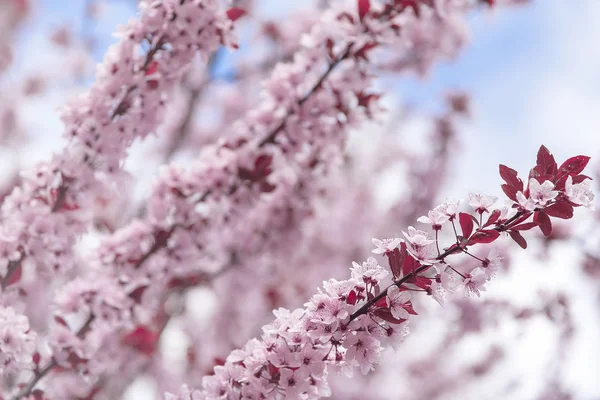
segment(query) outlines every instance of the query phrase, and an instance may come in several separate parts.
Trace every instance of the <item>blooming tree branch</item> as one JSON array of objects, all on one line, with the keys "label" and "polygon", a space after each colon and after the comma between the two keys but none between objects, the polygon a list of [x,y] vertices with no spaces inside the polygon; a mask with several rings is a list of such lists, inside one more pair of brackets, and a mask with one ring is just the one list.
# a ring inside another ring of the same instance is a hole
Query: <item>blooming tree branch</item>
[{"label": "blooming tree branch", "polygon": [[[387,257],[389,269],[384,269],[373,257],[361,265],[353,263],[351,279],[343,281],[329,280],[305,306],[292,312],[283,309],[275,310],[276,321],[263,327],[263,338],[250,340],[243,349],[232,352],[223,366],[215,367],[214,375],[204,377],[201,391],[195,392],[183,387],[179,395],[167,395],[166,399],[212,399],[242,396],[246,398],[320,398],[331,394],[327,382],[328,369],[337,368],[350,374],[358,368],[364,375],[374,368],[383,346],[396,347],[408,333],[409,314],[416,314],[411,303],[411,292],[424,291],[442,303],[446,292],[462,291],[470,295],[479,295],[499,267],[499,260],[492,256],[482,259],[480,265],[468,272],[460,272],[446,260],[450,255],[468,254],[472,246],[493,243],[505,231],[523,248],[526,243],[519,232],[537,227],[544,233],[549,233],[548,223],[543,215],[570,219],[578,198],[566,192],[565,183],[569,178],[581,185],[588,177],[580,174],[590,158],[582,156],[570,158],[559,167],[550,153],[542,146],[526,188],[513,170],[503,166],[499,168],[505,183],[502,188],[513,202],[510,207],[482,211],[479,203],[473,213],[459,212],[457,201],[450,201],[432,210],[445,216],[445,221],[432,225],[435,232],[442,230],[442,225],[451,225],[456,241],[437,254],[438,243],[425,232],[410,227],[405,239],[372,240],[377,247],[373,252]],[[487,219],[481,224],[474,214],[484,213]],[[537,203],[533,210],[525,207],[530,201]],[[586,197],[593,197],[592,192],[586,191]],[[458,235],[457,222],[462,233]]]},{"label": "blooming tree branch", "polygon": [[[0,260],[0,271],[2,290],[15,281],[26,257],[39,270],[49,272],[66,271],[73,263],[72,249],[77,235],[86,230],[86,213],[96,194],[111,186],[111,181],[118,180],[126,150],[136,138],[142,138],[155,131],[165,107],[167,96],[196,53],[200,51],[205,58],[222,43],[231,44],[231,23],[224,13],[219,13],[214,1],[191,1],[141,2],[141,17],[125,26],[120,33],[121,41],[109,50],[102,65],[98,70],[96,83],[89,91],[71,103],[63,112],[62,119],[66,126],[67,147],[49,163],[43,163],[23,173],[23,183],[6,198],[2,207],[2,215],[4,232],[0,241],[3,256]],[[51,234],[56,238],[51,246],[40,237]]]}]

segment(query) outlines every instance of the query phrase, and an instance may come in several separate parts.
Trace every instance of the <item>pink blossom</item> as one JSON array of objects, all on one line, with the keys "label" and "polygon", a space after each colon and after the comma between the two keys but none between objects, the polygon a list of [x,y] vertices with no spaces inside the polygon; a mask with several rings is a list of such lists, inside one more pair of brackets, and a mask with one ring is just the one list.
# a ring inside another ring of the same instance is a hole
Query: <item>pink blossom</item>
[{"label": "pink blossom", "polygon": [[405,304],[409,301],[411,297],[409,292],[405,291],[400,291],[398,287],[394,285],[388,290],[386,300],[388,306],[392,314],[396,319],[405,320],[409,318],[409,314],[405,308]]},{"label": "pink blossom", "polygon": [[476,212],[482,214],[485,212],[490,212],[490,207],[496,202],[498,198],[494,196],[489,196],[483,195],[476,193],[469,193],[469,205],[474,208]]},{"label": "pink blossom", "polygon": [[539,207],[544,207],[560,193],[554,190],[554,184],[550,181],[546,180],[541,185],[535,178],[531,178],[529,182],[529,196],[527,199],[522,192],[517,192],[517,199],[520,205],[527,210],[532,211]]},{"label": "pink blossom", "polygon": [[432,210],[429,211],[427,216],[423,216],[419,217],[417,221],[423,223],[431,225],[433,230],[440,230],[443,224],[449,220],[449,216],[439,211]]},{"label": "pink blossom", "polygon": [[29,322],[27,318],[21,315],[17,314],[13,308],[0,306],[0,377],[8,374],[25,370],[29,370],[33,368],[33,360],[32,358],[35,348],[36,333],[30,329]]},{"label": "pink blossom", "polygon": [[381,239],[372,238],[372,243],[377,247],[371,251],[376,254],[383,254],[389,251],[393,251],[401,242],[401,238],[393,238]]},{"label": "pink blossom", "polygon": [[408,233],[403,231],[403,235],[405,236],[409,243],[415,247],[423,247],[431,244],[436,241],[428,238],[428,234],[426,232],[418,230],[411,226],[408,226]]},{"label": "pink blossom", "polygon": [[447,292],[445,288],[443,286],[441,282],[441,278],[439,279],[436,278],[432,283],[430,287],[430,291],[429,292],[432,297],[443,307],[447,298]]},{"label": "pink blossom", "polygon": [[446,216],[451,221],[455,219],[457,215],[459,204],[460,206],[460,200],[452,199],[447,199],[446,202],[436,207],[434,210]]},{"label": "pink blossom", "polygon": [[371,283],[376,284],[382,281],[389,275],[388,271],[381,267],[373,257],[369,257],[366,261],[361,264],[354,262],[352,264],[352,274],[355,279],[364,279],[366,283]]},{"label": "pink blossom", "polygon": [[484,260],[481,267],[482,267],[489,280],[496,275],[497,271],[501,268],[502,264],[503,257],[501,257],[496,249],[492,249]]},{"label": "pink blossom", "polygon": [[465,274],[465,276],[459,286],[458,290],[462,292],[465,297],[470,297],[475,296],[480,297],[481,292],[487,290],[484,286],[488,279],[488,276],[482,271],[478,268],[473,272]]},{"label": "pink blossom", "polygon": [[578,205],[582,205],[585,207],[591,207],[594,199],[594,195],[591,189],[591,180],[587,179],[577,184],[573,184],[573,179],[571,175],[569,175],[565,183],[565,194],[570,201]]}]

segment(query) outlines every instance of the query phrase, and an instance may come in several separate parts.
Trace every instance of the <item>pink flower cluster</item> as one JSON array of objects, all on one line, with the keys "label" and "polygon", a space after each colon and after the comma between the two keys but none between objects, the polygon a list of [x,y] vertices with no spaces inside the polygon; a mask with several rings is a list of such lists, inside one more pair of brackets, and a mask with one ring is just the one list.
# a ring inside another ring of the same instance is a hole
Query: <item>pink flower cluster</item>
[{"label": "pink flower cluster", "polygon": [[136,138],[143,138],[155,131],[162,118],[169,93],[199,51],[205,59],[221,44],[233,44],[230,21],[214,0],[179,1],[171,0],[162,2],[144,1],[140,3],[141,16],[119,30],[120,41],[110,48],[97,72],[96,82],[90,89],[67,106],[62,113],[68,143],[63,152],[47,163],[43,163],[22,173],[22,183],[3,202],[1,212],[3,224],[0,233],[0,279],[3,290],[20,275],[24,263],[45,274],[68,270],[74,263],[73,248],[77,236],[88,228],[89,211],[97,196],[105,190],[112,190],[122,178],[122,164],[128,148]]},{"label": "pink flower cluster", "polygon": [[0,380],[4,376],[14,372],[32,368],[33,364],[35,347],[36,333],[30,330],[28,319],[24,316],[16,314],[13,308],[0,306]]},{"label": "pink flower cluster", "polygon": [[[114,191],[123,181],[122,165],[133,141],[157,131],[172,91],[199,50],[204,62],[220,44],[234,46],[231,23],[246,12],[237,7],[222,13],[216,0],[141,1],[141,17],[120,30],[120,42],[108,52],[93,88],[64,110],[68,144],[62,155],[23,174],[23,183],[3,203],[0,218],[0,373],[9,374],[12,386],[0,395],[10,399],[118,398],[135,377],[149,371],[163,381],[176,374],[160,359],[159,342],[168,325],[181,311],[181,299],[189,288],[208,283],[235,267],[237,273],[214,290],[224,304],[233,292],[242,305],[224,305],[208,332],[234,339],[221,341],[219,351],[225,355],[252,336],[246,334],[264,322],[244,323],[244,334],[226,332],[265,303],[277,309],[283,296],[312,294],[313,284],[292,281],[287,266],[313,262],[315,253],[331,253],[328,243],[318,242],[330,229],[311,223],[321,202],[345,189],[345,183],[330,178],[346,163],[348,132],[384,115],[373,71],[387,64],[393,72],[427,69],[436,59],[452,57],[464,41],[464,14],[480,3],[458,0],[354,1],[328,9],[299,43],[294,43],[263,85],[259,101],[234,124],[227,113],[218,140],[204,147],[189,167],[174,163],[162,167],[139,219],[131,221],[124,217],[86,258],[75,257],[78,235],[86,231],[105,191]],[[496,207],[497,197],[469,193],[470,212],[461,212],[461,201],[450,199],[416,220],[432,232],[410,226],[397,237],[373,239],[373,256],[362,263],[353,263],[349,280],[329,279],[301,309],[291,312],[279,307],[274,322],[263,327],[262,335],[225,359],[208,359],[169,382],[169,391],[186,381],[200,390],[183,386],[179,395],[166,395],[168,399],[315,399],[331,395],[331,371],[368,373],[374,369],[384,348],[397,347],[408,333],[415,293],[424,292],[442,305],[451,292],[478,297],[500,268],[502,257],[493,249],[482,255],[471,251],[476,244],[490,244],[506,233],[522,247],[528,246],[521,232],[538,227],[548,237],[552,231],[551,217],[569,219],[577,206],[591,206],[593,196],[588,178],[580,173],[589,159],[576,156],[559,166],[543,146],[526,185],[511,168],[500,166],[504,192],[511,201],[504,207]],[[452,115],[468,113],[464,96],[451,96],[451,112],[435,121],[436,139],[432,165],[422,169],[406,155],[392,150],[374,164],[385,165],[405,156],[412,178],[427,183],[387,214],[397,223],[399,214],[411,221],[433,205],[440,169],[448,158],[447,146],[454,133]],[[362,232],[373,229],[375,222],[363,226],[353,213],[364,208],[359,190],[344,222]],[[49,317],[43,322],[25,318],[32,301],[51,303]],[[342,264],[346,266],[362,247],[352,243]],[[193,336],[209,347],[215,344],[198,329]],[[249,279],[268,277],[253,287],[239,288]],[[468,259],[472,264],[449,263],[449,256]],[[332,241],[359,241],[342,237],[339,226]],[[208,364],[215,372],[200,382]],[[39,278],[53,273],[51,285]],[[189,346],[188,363],[197,356]],[[251,301],[260,292],[260,306]],[[324,274],[307,268],[306,275]],[[169,145],[166,159],[176,150]]]},{"label": "pink flower cluster", "polygon": [[[550,216],[565,219],[572,217],[573,209],[578,206],[566,192],[565,184],[569,179],[579,183],[590,179],[581,173],[590,159],[584,156],[570,158],[559,166],[544,145],[539,149],[537,164],[531,171],[530,185],[524,188],[515,170],[500,165],[500,173],[506,183],[502,187],[512,202],[504,209],[492,209],[494,198],[477,194],[470,195],[474,214],[459,211],[459,202],[454,200],[446,202],[433,210],[436,222],[432,226],[436,236],[432,239],[428,233],[411,227],[404,234],[406,240],[395,238],[373,241],[376,247],[373,252],[387,257],[389,269],[383,267],[372,257],[361,265],[353,263],[350,279],[341,281],[331,279],[325,283],[303,308],[292,312],[282,309],[275,311],[275,322],[263,327],[261,338],[249,341],[243,349],[232,351],[223,366],[215,367],[214,374],[203,378],[202,389],[192,392],[185,385],[178,396],[167,394],[166,399],[223,399],[227,398],[266,399],[294,398],[316,399],[330,395],[327,377],[330,368],[351,374],[358,369],[364,375],[374,368],[384,347],[396,347],[408,333],[408,322],[410,314],[416,314],[410,301],[412,292],[425,292],[442,304],[447,292],[461,292],[468,296],[479,294],[500,266],[500,257],[491,252],[489,257],[480,258],[472,253],[471,246],[493,242],[506,232],[520,245],[526,248],[526,242],[519,232],[537,227],[545,234],[551,231]],[[460,254],[474,258],[480,262],[475,268],[460,272],[446,258]],[[446,224],[452,225],[455,241],[441,250],[438,235]],[[526,198],[541,201],[531,210],[516,202],[518,192]],[[544,185],[557,193],[538,195],[537,188]]]},{"label": "pink flower cluster", "polygon": [[[309,178],[327,172],[340,158],[345,132],[368,118],[369,106],[377,100],[367,96],[371,81],[367,73],[364,42],[381,40],[393,26],[401,7],[372,17],[371,26],[364,20],[343,17],[348,11],[335,9],[325,14],[324,19],[329,25],[318,25],[305,39],[308,43],[295,56],[293,62],[278,65],[274,74],[264,85],[263,100],[244,120],[234,124],[229,138],[205,149],[189,170],[172,164],[164,167],[149,199],[148,216],[144,221],[136,221],[117,231],[102,243],[91,263],[106,279],[99,279],[96,272],[77,280],[63,289],[61,297],[76,301],[91,280],[95,285],[113,280],[108,291],[118,290],[125,301],[119,306],[130,313],[105,314],[79,307],[63,307],[70,302],[57,302],[57,315],[64,320],[83,314],[94,316],[85,337],[75,330],[68,336],[59,335],[65,324],[58,324],[52,336],[55,354],[72,354],[76,348],[76,364],[67,356],[57,360],[62,367],[99,371],[94,365],[106,367],[101,373],[115,372],[119,365],[109,363],[110,353],[105,350],[110,342],[116,348],[123,345],[122,336],[133,330],[154,325],[156,320],[155,310],[159,309],[168,291],[201,282],[206,275],[227,267],[238,253],[249,255],[267,247],[266,232],[282,229],[293,218],[302,218],[305,200],[319,189],[319,181]],[[97,289],[86,302],[102,305],[107,293]],[[335,40],[341,49],[332,49],[328,44]],[[329,52],[334,58],[327,62]]]}]

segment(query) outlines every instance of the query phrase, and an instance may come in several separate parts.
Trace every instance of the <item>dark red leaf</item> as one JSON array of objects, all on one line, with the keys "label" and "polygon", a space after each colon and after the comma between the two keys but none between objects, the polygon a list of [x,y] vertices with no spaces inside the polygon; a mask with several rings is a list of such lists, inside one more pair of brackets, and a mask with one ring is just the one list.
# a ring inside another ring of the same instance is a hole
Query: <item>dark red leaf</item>
[{"label": "dark red leaf", "polygon": [[499,231],[493,230],[478,230],[472,235],[467,244],[467,245],[471,245],[479,243],[491,243],[497,239],[500,235]]},{"label": "dark red leaf", "polygon": [[43,390],[39,389],[36,389],[31,392],[33,399],[34,400],[46,400],[45,396],[44,395],[45,392]]},{"label": "dark red leaf", "polygon": [[362,22],[363,19],[368,13],[370,9],[370,0],[358,0],[357,4],[358,8],[358,12],[359,18]]},{"label": "dark red leaf", "polygon": [[514,226],[511,228],[517,231],[524,231],[529,230],[538,226],[538,224],[534,222],[528,222],[530,223],[526,223]]},{"label": "dark red leaf", "polygon": [[[417,276],[417,277],[407,280],[407,283],[411,283],[418,287],[422,289],[427,289],[431,286],[432,282],[432,279],[422,276]],[[426,270],[421,271],[424,273]]]},{"label": "dark red leaf", "polygon": [[124,344],[134,348],[140,352],[147,355],[151,355],[155,352],[159,337],[158,333],[151,330],[148,327],[140,325],[138,326],[132,331],[123,336],[122,341]]},{"label": "dark red leaf", "polygon": [[[368,55],[367,53],[371,50],[378,47],[380,43],[374,42],[369,42],[355,52],[354,55],[355,57],[360,58],[364,60],[369,61]],[[373,98],[377,99],[381,97],[381,95],[371,94],[358,94],[357,92],[357,96],[364,107],[369,101]],[[363,97],[361,100],[361,96]]]},{"label": "dark red leaf", "polygon": [[388,322],[395,324],[399,324],[405,321],[406,320],[401,320],[394,318],[389,309],[379,309],[373,312],[374,315]]},{"label": "dark red leaf", "polygon": [[226,12],[227,17],[232,21],[235,21],[246,14],[247,13],[244,9],[237,7],[233,7],[229,9]]},{"label": "dark red leaf", "polygon": [[145,75],[151,75],[157,72],[158,68],[158,62],[156,61],[151,61],[153,62],[149,63],[145,71]]},{"label": "dark red leaf", "polygon": [[403,304],[402,307],[403,308],[410,314],[413,315],[418,315],[418,314],[414,309],[412,304],[409,300],[408,302]]},{"label": "dark red leaf", "polygon": [[[396,280],[401,277],[401,271],[403,263],[404,258],[401,253],[400,249],[396,248],[393,251],[385,253],[388,258],[388,261],[394,280]],[[400,244],[404,246],[404,252],[406,252],[406,245],[404,242]]]},{"label": "dark red leaf", "polygon": [[68,324],[67,323],[62,317],[55,315],[54,318],[55,321],[59,324],[64,326],[65,327],[69,328]]},{"label": "dark red leaf", "polygon": [[127,295],[137,303],[139,304],[141,302],[141,298],[144,292],[148,287],[148,285],[144,285],[137,288],[131,292]]},{"label": "dark red leaf", "polygon": [[534,213],[533,221],[538,224],[544,236],[549,236],[552,232],[552,224],[550,219],[548,215],[543,211],[538,211]]},{"label": "dark red leaf", "polygon": [[356,291],[352,290],[351,290],[349,294],[348,293],[347,302],[348,304],[355,305],[357,301],[357,295]]},{"label": "dark red leaf", "polygon": [[273,155],[267,155],[263,154],[258,157],[255,161],[255,175],[260,178],[267,177],[272,171],[272,165]]},{"label": "dark red leaf", "polygon": [[518,176],[517,171],[506,166],[501,164],[499,168],[501,178],[510,186],[514,187],[518,191],[523,191],[523,184],[522,180]]},{"label": "dark red leaf", "polygon": [[486,227],[495,223],[499,218],[501,214],[501,211],[499,210],[494,210],[490,215],[486,223],[485,223],[483,227]]},{"label": "dark red leaf", "polygon": [[574,209],[568,202],[561,201],[544,208],[544,212],[550,216],[551,216],[563,219],[569,219],[573,217],[573,213]]},{"label": "dark red leaf", "polygon": [[516,194],[520,191],[516,188],[508,184],[504,184],[500,186],[504,192],[507,196],[508,198],[516,202],[517,200]]},{"label": "dark red leaf", "polygon": [[582,182],[586,180],[587,179],[592,180],[592,178],[588,176],[582,174],[580,175],[575,176],[571,179],[573,179],[573,184],[577,184]]},{"label": "dark red leaf", "polygon": [[527,247],[527,243],[525,239],[519,232],[515,231],[510,231],[508,232],[511,237],[521,248],[526,249]]},{"label": "dark red leaf", "polygon": [[333,40],[329,38],[326,42],[326,46],[328,53],[328,55],[332,61],[336,59],[336,57],[333,51],[334,44],[335,44]]},{"label": "dark red leaf", "polygon": [[375,307],[386,308],[388,307],[387,300],[387,296],[385,296],[381,298],[373,304]]},{"label": "dark red leaf", "polygon": [[523,222],[529,218],[531,214],[531,212],[527,211],[528,212],[523,212],[523,214],[515,220],[510,223],[508,227],[513,227]]},{"label": "dark red leaf", "polygon": [[578,156],[572,157],[568,159],[560,166],[559,171],[562,173],[567,173],[572,176],[577,175],[582,172],[588,163],[591,157],[580,155]]},{"label": "dark red leaf", "polygon": [[537,156],[537,166],[539,169],[540,174],[545,175],[555,175],[558,169],[557,164],[553,156],[546,147],[542,145],[539,150]]},{"label": "dark red leaf", "polygon": [[463,235],[464,238],[469,238],[473,230],[474,224],[473,225],[473,220],[470,214],[465,213],[461,212],[460,214],[459,212],[459,220]]},{"label": "dark red leaf", "polygon": [[[21,261],[11,261],[8,266],[8,270],[12,272],[8,278],[4,283],[3,287],[7,287],[13,284],[18,282],[21,279],[22,275],[22,265]],[[17,263],[16,267],[12,268],[13,263]]]},{"label": "dark red leaf", "polygon": [[403,275],[405,276],[411,273],[420,267],[420,263],[416,260],[409,254],[408,253],[405,259],[404,259],[402,271],[403,271]]}]

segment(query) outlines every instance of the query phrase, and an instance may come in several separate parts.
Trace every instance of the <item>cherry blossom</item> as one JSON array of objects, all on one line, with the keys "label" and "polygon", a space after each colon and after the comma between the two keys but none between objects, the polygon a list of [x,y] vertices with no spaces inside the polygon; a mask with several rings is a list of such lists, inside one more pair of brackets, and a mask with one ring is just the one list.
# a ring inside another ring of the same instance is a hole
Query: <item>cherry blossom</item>
[{"label": "cherry blossom", "polygon": [[383,254],[387,252],[392,251],[400,244],[401,240],[400,238],[393,238],[381,239],[372,238],[372,243],[377,247],[371,251],[375,254]]},{"label": "cherry blossom", "polygon": [[458,290],[463,293],[465,297],[469,297],[474,296],[480,297],[482,291],[486,291],[485,284],[488,280],[488,276],[480,269],[476,269],[470,273],[466,273],[460,285]]},{"label": "cherry blossom", "polygon": [[423,231],[418,230],[411,226],[408,226],[408,233],[403,231],[403,235],[405,236],[409,243],[415,247],[422,247],[426,246],[435,242],[435,240],[429,239],[427,233]]},{"label": "cherry blossom", "polygon": [[482,214],[485,212],[489,212],[491,206],[496,202],[498,198],[494,196],[489,196],[483,195],[476,193],[469,193],[469,205],[474,208],[476,212]]},{"label": "cherry blossom", "polygon": [[488,278],[493,278],[498,271],[501,267],[503,258],[500,255],[496,249],[491,249],[487,257],[483,261],[481,266]]},{"label": "cherry blossom", "polygon": [[430,224],[433,230],[440,230],[445,222],[449,222],[449,216],[441,212],[434,210],[429,211],[427,216],[418,217],[417,221],[426,224]]},{"label": "cherry blossom", "polygon": [[527,197],[521,192],[517,192],[517,199],[520,205],[531,212],[538,207],[544,207],[547,203],[555,198],[560,192],[553,190],[555,186],[552,182],[547,180],[540,184],[537,179],[531,178],[529,182],[529,197]]},{"label": "cherry blossom", "polygon": [[[385,345],[397,344],[408,332],[406,323],[409,314],[416,314],[409,302],[411,290],[424,291],[442,305],[446,292],[459,292],[469,297],[478,296],[486,290],[485,285],[494,274],[489,272],[499,268],[500,257],[493,251],[483,260],[473,255],[471,248],[477,245],[488,245],[501,237],[499,233],[508,232],[520,246],[525,239],[512,234],[530,218],[535,219],[537,214],[522,208],[509,220],[499,220],[500,210],[493,210],[485,225],[474,231],[463,228],[463,241],[459,241],[459,235],[455,233],[456,243],[448,247],[435,258],[437,274],[431,277],[431,266],[421,262],[410,254],[405,246],[382,252],[381,256],[387,258],[392,272],[387,278],[387,282],[368,286],[370,277],[359,278],[363,271],[372,275],[372,269],[384,268],[370,260],[367,268],[357,263],[352,263],[350,279],[343,281],[330,280],[300,309],[290,312],[280,309],[275,314],[277,318],[270,324],[264,326],[262,338],[249,341],[243,349],[232,352],[223,366],[214,367],[214,375],[203,377],[202,394],[208,398],[223,398],[239,394],[260,398],[274,392],[314,399],[321,398],[322,392],[313,390],[309,383],[326,380],[328,368],[338,368],[350,377],[356,368],[364,375],[374,370]],[[306,346],[324,355],[325,370],[310,370],[298,361]],[[482,261],[481,265],[464,274],[450,264],[449,258],[464,253]],[[419,243],[428,240],[425,233],[409,228],[407,238]],[[552,204],[548,202],[539,212],[550,211]],[[553,196],[564,195],[564,190]]]},{"label": "cherry blossom", "polygon": [[25,370],[32,370],[34,365],[33,358],[35,347],[36,333],[30,329],[29,322],[26,317],[17,314],[13,308],[0,306],[0,377]]},{"label": "cherry blossom", "polygon": [[594,195],[591,189],[591,180],[587,179],[582,182],[573,185],[573,177],[569,175],[565,183],[565,194],[569,200],[575,204],[584,206],[585,207],[590,207],[594,199]]},{"label": "cherry blossom", "polygon": [[460,200],[454,199],[447,199],[446,202],[436,207],[434,211],[436,211],[444,215],[451,221],[455,219],[457,214],[458,208],[460,204]]},{"label": "cherry blossom", "polygon": [[[417,312],[427,319],[429,298],[446,307],[434,317],[460,316],[441,346],[459,348],[462,335],[480,330],[487,318],[524,320],[535,313],[559,320],[551,303],[568,315],[566,301],[560,297],[535,309],[516,309],[490,300],[461,301],[459,294],[479,298],[511,254],[494,246],[504,237],[527,249],[528,231],[540,228],[547,242],[571,236],[555,219],[569,220],[579,206],[590,206],[594,197],[589,177],[582,174],[590,158],[576,155],[560,165],[543,145],[526,187],[514,169],[499,166],[507,205],[495,206],[498,197],[469,193],[468,208],[454,198],[434,207],[447,183],[467,188],[470,182],[453,182],[447,174],[459,150],[460,124],[471,112],[466,93],[445,94],[444,111],[387,110],[392,92],[386,81],[408,73],[424,76],[439,61],[454,59],[468,42],[470,14],[515,1],[356,0],[320,3],[286,16],[285,22],[264,20],[257,1],[140,0],[138,16],[116,30],[116,43],[108,49],[94,76],[78,75],[69,92],[79,93],[60,110],[65,135],[57,153],[21,171],[21,156],[0,183],[0,400],[109,399],[129,397],[133,382],[146,381],[168,400],[370,398],[378,398],[381,371],[400,370],[433,388],[423,398],[436,399],[435,386],[445,381],[435,362],[424,367],[404,352],[387,365],[382,356],[388,347],[400,350]],[[23,87],[5,89],[0,100],[0,142],[20,153],[26,124],[19,124],[17,89],[27,97],[64,84],[53,75],[28,77]],[[13,32],[29,10],[29,0],[10,0],[0,7],[11,11],[0,22],[0,74],[11,63]],[[373,179],[390,171],[407,184],[389,208],[380,204],[381,181]],[[464,384],[463,373],[483,377],[502,352],[492,352],[480,365],[457,366],[453,380]],[[50,35],[54,53],[88,40],[61,27]],[[413,113],[424,120],[425,146],[414,146],[408,135],[419,135],[406,124]],[[223,59],[221,48],[238,49],[233,26],[254,32],[243,39],[243,50]],[[428,331],[415,331],[429,343]],[[197,297],[212,299],[207,308]],[[433,355],[445,353],[432,345]],[[180,357],[175,368],[171,356]]]},{"label": "cherry blossom", "polygon": [[390,309],[390,311],[395,318],[400,320],[404,320],[408,319],[409,315],[405,308],[405,304],[410,300],[410,293],[406,291],[400,291],[395,285],[388,290],[386,299],[387,305]]}]

